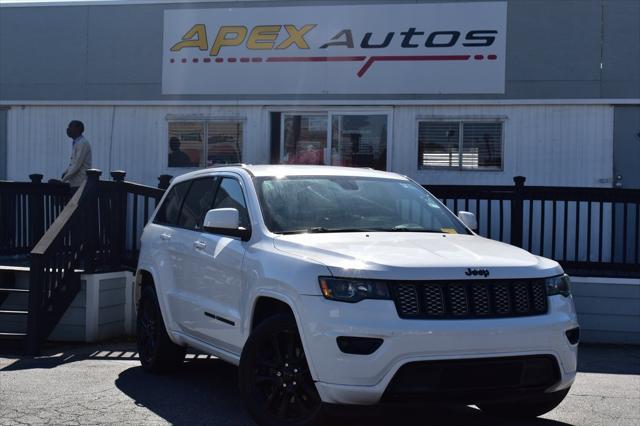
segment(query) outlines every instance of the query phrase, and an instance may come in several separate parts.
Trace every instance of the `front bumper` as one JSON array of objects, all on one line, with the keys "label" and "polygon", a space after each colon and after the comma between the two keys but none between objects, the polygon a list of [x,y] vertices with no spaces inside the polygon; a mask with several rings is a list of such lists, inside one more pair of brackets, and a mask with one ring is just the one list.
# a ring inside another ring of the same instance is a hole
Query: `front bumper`
[{"label": "front bumper", "polygon": [[[543,391],[550,392],[565,389],[571,385],[575,377],[577,365],[577,345],[570,344],[564,332],[578,326],[572,299],[561,296],[549,297],[549,312],[545,315],[514,318],[454,320],[408,320],[399,318],[393,302],[384,300],[366,300],[353,304],[330,301],[320,296],[303,296],[301,309],[302,317],[301,326],[307,358],[318,390],[323,401],[328,403],[369,405],[379,402],[392,379],[403,365],[414,362],[547,355],[552,356],[558,363],[559,381]],[[383,344],[371,355],[346,354],[339,349],[335,339],[340,336],[383,338]]]}]

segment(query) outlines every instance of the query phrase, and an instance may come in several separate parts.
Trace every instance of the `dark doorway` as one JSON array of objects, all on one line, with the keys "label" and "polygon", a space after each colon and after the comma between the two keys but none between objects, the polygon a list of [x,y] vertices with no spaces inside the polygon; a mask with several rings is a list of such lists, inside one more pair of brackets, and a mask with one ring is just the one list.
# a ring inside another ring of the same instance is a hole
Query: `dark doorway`
[{"label": "dark doorway", "polygon": [[625,188],[640,188],[640,167],[638,167],[640,160],[640,106],[636,105],[623,105],[621,106],[615,106],[614,113],[614,186]]}]

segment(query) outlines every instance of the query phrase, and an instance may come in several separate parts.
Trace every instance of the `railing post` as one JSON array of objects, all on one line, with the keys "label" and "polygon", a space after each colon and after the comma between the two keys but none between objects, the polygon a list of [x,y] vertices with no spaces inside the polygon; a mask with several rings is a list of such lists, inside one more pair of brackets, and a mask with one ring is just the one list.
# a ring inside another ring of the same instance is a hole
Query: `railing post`
[{"label": "railing post", "polygon": [[124,186],[124,180],[127,172],[121,170],[117,170],[110,173],[113,180],[116,184],[116,189],[113,195],[113,222],[111,228],[111,239],[112,247],[111,266],[120,267],[124,262],[125,239],[126,227],[127,195]]},{"label": "railing post", "polygon": [[27,355],[38,355],[40,351],[41,339],[40,317],[42,306],[42,284],[44,277],[44,267],[41,254],[32,254],[30,261],[29,293],[26,344],[25,350]]},{"label": "railing post", "polygon": [[170,184],[170,180],[171,180],[173,176],[167,174],[163,174],[158,177],[159,184],[158,182],[158,188],[164,190],[168,188]]},{"label": "railing post", "polygon": [[44,192],[42,184],[43,174],[32,174],[29,175],[33,189],[33,191],[29,193],[29,235],[30,247],[31,249],[44,234]]},{"label": "railing post", "polygon": [[81,207],[87,213],[82,215],[83,219],[83,229],[84,241],[86,245],[87,261],[85,268],[85,272],[94,272],[97,253],[99,233],[98,220],[98,183],[102,172],[97,169],[90,169],[86,171],[87,180],[84,193],[81,199]]},{"label": "railing post", "polygon": [[524,193],[524,185],[526,178],[522,176],[517,176],[513,178],[515,185],[513,196],[511,203],[511,244],[520,247],[523,245],[523,215]]}]

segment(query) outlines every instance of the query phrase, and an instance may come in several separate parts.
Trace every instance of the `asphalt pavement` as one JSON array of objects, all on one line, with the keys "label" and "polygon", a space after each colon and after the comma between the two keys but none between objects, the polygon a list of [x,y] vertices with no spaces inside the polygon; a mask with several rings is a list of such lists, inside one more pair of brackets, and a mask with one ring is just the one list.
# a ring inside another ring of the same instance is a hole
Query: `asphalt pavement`
[{"label": "asphalt pavement", "polygon": [[[165,424],[190,425],[253,425],[240,400],[237,385],[237,368],[212,357],[191,355],[179,372],[161,376],[145,373],[139,365],[134,342],[119,341],[92,345],[48,346],[43,356],[37,358],[0,356],[0,425],[43,424],[85,425],[104,424],[158,425]],[[640,425],[640,347],[583,345],[580,349],[578,377],[568,396],[558,408],[539,419],[522,421],[498,418],[486,415],[473,406],[425,405],[409,407],[378,407],[347,411],[332,419],[331,426],[366,426],[415,424],[424,425],[541,425],[550,426],[573,425]]]}]

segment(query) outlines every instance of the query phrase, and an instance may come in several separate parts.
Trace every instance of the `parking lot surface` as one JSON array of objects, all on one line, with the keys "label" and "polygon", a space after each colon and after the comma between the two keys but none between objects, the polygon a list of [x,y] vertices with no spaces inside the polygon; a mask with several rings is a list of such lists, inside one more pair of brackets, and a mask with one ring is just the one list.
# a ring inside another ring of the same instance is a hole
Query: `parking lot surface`
[{"label": "parking lot surface", "polygon": [[[119,341],[92,345],[66,346],[48,346],[43,356],[35,358],[0,355],[0,425],[41,424],[126,424],[145,425],[168,424],[191,425],[253,425],[244,408],[237,389],[237,368],[212,357],[191,355],[181,370],[170,375],[158,376],[145,373],[138,362],[134,342]],[[441,405],[423,405],[407,407],[379,407],[349,410],[330,420],[332,426],[348,425],[357,426],[420,424],[425,425],[629,425],[640,426],[640,347],[583,345],[580,350],[579,373],[570,393],[560,407],[540,419],[519,421],[488,416],[473,407]]]}]

